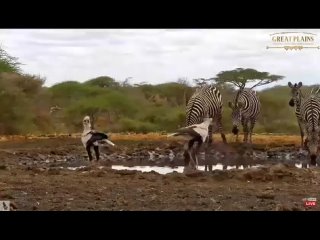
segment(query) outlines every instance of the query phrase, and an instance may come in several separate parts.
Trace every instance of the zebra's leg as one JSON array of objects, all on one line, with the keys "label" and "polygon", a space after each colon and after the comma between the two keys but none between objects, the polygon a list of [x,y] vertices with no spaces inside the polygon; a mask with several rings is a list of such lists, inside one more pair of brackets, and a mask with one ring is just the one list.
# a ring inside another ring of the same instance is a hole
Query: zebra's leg
[{"label": "zebra's leg", "polygon": [[196,169],[198,169],[199,164],[198,157],[200,149],[202,145],[202,142],[198,142],[195,152],[196,165]]},{"label": "zebra's leg", "polygon": [[190,163],[192,169],[195,170],[197,169],[197,161],[198,161],[197,157],[197,153],[195,147],[193,147],[188,151],[190,156],[191,162],[190,160],[191,165]]},{"label": "zebra's leg", "polygon": [[[208,130],[208,136],[205,141],[204,154],[204,170],[207,171],[207,168],[210,172],[210,168],[208,158],[208,150],[213,141],[212,137],[213,131],[213,126],[211,125],[209,125]],[[198,156],[198,152],[200,148],[201,144],[200,144],[199,148],[197,148],[197,153],[196,153]],[[197,147],[199,144],[199,141],[198,143]]]},{"label": "zebra's leg", "polygon": [[185,149],[183,154],[184,158],[184,166],[187,167],[189,166],[190,160],[190,156],[188,150],[189,149]]},{"label": "zebra's leg", "polygon": [[239,133],[237,133],[236,136],[236,142],[239,142]]},{"label": "zebra's leg", "polygon": [[[202,140],[198,141],[200,140],[196,140],[197,143],[195,147],[192,148],[192,155],[191,157],[193,161],[194,166],[193,166],[195,170],[198,170],[199,163],[198,158],[199,152],[202,145]],[[207,137],[206,141],[208,139]]]},{"label": "zebra's leg", "polygon": [[208,147],[213,141],[212,135],[213,133],[213,126],[211,125],[209,125],[208,130],[208,136],[206,140],[207,144]]},{"label": "zebra's leg", "polygon": [[248,121],[242,120],[243,129],[244,135],[243,142],[247,142],[248,138]]},{"label": "zebra's leg", "polygon": [[204,159],[205,157],[205,171],[210,171],[211,173],[212,169],[212,162],[210,161],[208,151],[210,143],[209,145],[208,143],[209,139],[207,139],[207,142],[206,140],[204,147],[205,145],[204,153],[205,151]]},{"label": "zebra's leg", "polygon": [[217,120],[218,130],[220,134],[223,141],[223,143],[227,143],[225,135],[223,131],[222,124],[222,114],[220,113],[217,118]]},{"label": "zebra's leg", "polygon": [[198,146],[197,145],[195,149],[193,149],[192,154],[192,159],[194,160],[193,163],[193,167],[196,171],[198,168],[198,161],[197,152],[198,154],[197,150]]},{"label": "zebra's leg", "polygon": [[[213,129],[212,126],[209,126],[208,133],[208,137],[205,142],[205,150],[204,148],[205,157],[204,155],[205,161],[205,171],[207,171],[207,168],[209,172],[211,168],[212,170],[212,163],[211,165],[209,161],[208,152],[209,148],[213,141],[212,138],[212,133]],[[198,150],[200,149],[201,143],[200,145]]]},{"label": "zebra's leg", "polygon": [[256,120],[255,119],[251,119],[250,124],[249,135],[250,133],[249,138],[249,143],[252,144],[252,135]]},{"label": "zebra's leg", "polygon": [[205,149],[205,157],[204,155],[205,159],[205,171],[212,171],[212,162],[210,160],[208,155],[209,155],[206,151]]},{"label": "zebra's leg", "polygon": [[194,142],[193,138],[192,140],[191,140],[187,143],[184,145],[184,154],[183,154],[184,156],[185,168],[188,167],[189,167],[190,163],[190,161],[192,158],[190,150],[192,149]]},{"label": "zebra's leg", "polygon": [[204,148],[205,153],[204,151],[205,155],[204,157],[205,161],[205,171],[209,171],[209,163],[207,155],[207,142],[205,145],[205,150]]},{"label": "zebra's leg", "polygon": [[300,128],[301,142],[301,149],[305,148],[304,147],[304,132],[301,126],[301,122],[299,121],[298,120],[299,130]]}]

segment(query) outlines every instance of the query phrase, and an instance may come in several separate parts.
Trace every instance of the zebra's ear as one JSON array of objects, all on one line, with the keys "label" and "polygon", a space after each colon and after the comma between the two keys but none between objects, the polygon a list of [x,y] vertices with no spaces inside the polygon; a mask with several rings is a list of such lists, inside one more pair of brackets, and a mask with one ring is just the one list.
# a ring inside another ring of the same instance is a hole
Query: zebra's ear
[{"label": "zebra's ear", "polygon": [[302,85],[302,82],[299,82],[298,85],[299,89]]},{"label": "zebra's ear", "polygon": [[233,103],[229,101],[228,104],[229,108],[233,109]]},{"label": "zebra's ear", "polygon": [[288,82],[288,85],[291,89],[292,87],[292,83],[290,82]]}]

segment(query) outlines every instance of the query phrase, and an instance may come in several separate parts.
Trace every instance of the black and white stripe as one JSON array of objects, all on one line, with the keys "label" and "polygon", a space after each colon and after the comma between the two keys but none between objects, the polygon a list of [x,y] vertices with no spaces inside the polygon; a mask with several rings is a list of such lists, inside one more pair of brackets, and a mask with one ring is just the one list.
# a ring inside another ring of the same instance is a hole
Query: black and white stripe
[{"label": "black and white stripe", "polygon": [[301,137],[301,149],[303,148],[304,142],[304,131],[302,125],[302,120],[300,112],[301,104],[301,102],[304,97],[304,96],[301,90],[302,84],[302,82],[297,83],[293,84],[290,82],[288,82],[288,85],[291,89],[291,98],[289,102],[289,105],[292,107],[296,106],[295,107],[295,114],[297,119]]},{"label": "black and white stripe", "polygon": [[229,102],[229,106],[232,110],[232,121],[233,127],[232,131],[236,136],[238,142],[238,135],[239,131],[238,129],[240,122],[243,127],[244,137],[243,141],[252,143],[252,135],[253,129],[258,118],[261,110],[261,104],[256,92],[250,89],[240,89],[237,94],[233,103]]},{"label": "black and white stripe", "polygon": [[316,95],[318,94],[312,94],[312,91],[310,95],[310,96],[303,98],[301,102],[301,107],[300,111],[302,122],[302,127],[305,132],[307,136],[307,147],[309,151],[310,156],[312,165],[316,165],[316,161],[318,150],[319,143],[320,125],[320,100],[319,96]]},{"label": "black and white stripe", "polygon": [[[214,123],[215,123],[217,127],[217,131],[221,134],[221,137],[224,143],[226,143],[226,138],[223,132],[222,124],[221,119],[222,121],[222,98],[219,90],[215,86],[209,85],[204,85],[196,90],[189,100],[186,107],[186,126],[202,123],[206,117],[211,118]],[[208,146],[212,141],[213,126],[211,124],[208,129],[208,136],[207,140]],[[185,167],[189,164],[188,158],[185,158]],[[193,142],[189,141],[188,145],[193,144]],[[188,156],[186,150],[184,156]],[[207,163],[204,168],[207,169]]]},{"label": "black and white stripe", "polygon": [[105,142],[112,146],[116,145],[109,140],[108,139],[109,137],[104,133],[98,132],[92,129],[91,124],[90,118],[89,116],[85,116],[83,120],[83,125],[84,129],[81,138],[81,140],[88,154],[89,159],[91,162],[93,158],[91,152],[91,148],[93,147],[95,152],[96,158],[97,162],[98,161],[100,157],[99,146],[99,142]]},{"label": "black and white stripe", "polygon": [[[218,131],[219,131],[224,142],[226,141],[225,136],[223,133],[222,125],[221,121],[222,117],[222,98],[219,90],[215,87],[211,85],[206,85],[197,89],[194,94],[190,98],[186,107],[186,127],[195,124],[199,124],[203,122],[205,117],[212,118],[217,124]],[[211,134],[209,133],[210,142],[212,141]],[[209,132],[210,130],[212,134],[212,128],[209,128]]]}]

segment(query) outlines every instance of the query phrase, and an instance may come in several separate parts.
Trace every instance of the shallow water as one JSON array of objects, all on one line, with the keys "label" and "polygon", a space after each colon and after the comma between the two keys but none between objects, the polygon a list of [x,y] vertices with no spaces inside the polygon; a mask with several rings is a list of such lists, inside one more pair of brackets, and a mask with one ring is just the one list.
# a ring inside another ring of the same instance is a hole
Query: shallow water
[{"label": "shallow water", "polygon": [[[175,172],[182,173],[183,173],[184,166],[170,167],[166,166],[162,167],[156,166],[132,166],[132,167],[121,165],[112,165],[111,168],[115,170],[134,170],[144,172],[149,172],[154,171],[160,174],[166,174]],[[212,165],[212,170],[223,170],[223,166],[222,164]],[[66,169],[73,171],[87,167],[85,166],[80,166],[78,167],[67,167]],[[236,166],[227,166],[227,170],[236,169]],[[205,170],[205,166],[200,166],[199,165],[198,170],[204,171]],[[247,168],[257,168],[264,165],[255,165]],[[295,164],[295,167],[299,168],[303,167],[301,163],[299,164]],[[237,168],[241,170],[245,168],[243,167],[245,166],[241,165]],[[104,166],[100,166],[97,168],[101,169],[105,167]],[[307,167],[311,167],[308,164]]]},{"label": "shallow water", "polygon": [[[112,165],[112,169],[119,170],[135,170],[143,172],[149,172],[154,171],[161,174],[166,174],[174,172],[183,173],[184,166],[173,167],[168,167],[148,166],[136,166],[130,167],[122,165]],[[212,170],[223,170],[223,166],[222,164],[219,164],[212,166]],[[236,169],[236,166],[227,166],[227,170],[234,169]],[[205,166],[199,166],[198,169],[203,171],[205,170]],[[244,169],[243,165],[242,165],[237,169]],[[259,165],[255,166],[251,166],[254,167],[258,167]]]},{"label": "shallow water", "polygon": [[[135,170],[143,172],[149,172],[154,171],[160,174],[166,174],[174,172],[183,173],[184,166],[183,168],[183,166],[173,167],[175,168],[169,167],[147,166],[136,166],[130,167],[122,165],[112,165],[112,169],[119,170]],[[212,170],[223,170],[223,166],[222,164],[219,164],[212,166]],[[227,170],[234,169],[236,169],[236,166],[227,166]],[[199,166],[198,169],[203,171],[205,170],[205,166]],[[300,168],[302,168],[302,164],[295,164],[295,167]],[[251,168],[256,168],[261,166],[263,165],[256,165],[254,166],[249,167]],[[243,165],[242,165],[237,168],[239,169],[244,169]]]}]

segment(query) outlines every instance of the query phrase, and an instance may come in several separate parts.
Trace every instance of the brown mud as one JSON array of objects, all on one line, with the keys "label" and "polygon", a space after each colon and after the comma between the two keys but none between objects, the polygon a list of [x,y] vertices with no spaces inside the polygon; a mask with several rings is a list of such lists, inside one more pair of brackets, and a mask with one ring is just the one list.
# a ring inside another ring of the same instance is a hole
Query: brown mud
[{"label": "brown mud", "polygon": [[[118,147],[114,148],[101,147],[101,160],[96,164],[89,164],[85,151],[79,139],[65,138],[13,140],[0,142],[0,200],[10,200],[14,210],[116,210],[206,210],[210,211],[241,210],[247,211],[258,210],[274,211],[283,210],[319,210],[319,204],[314,207],[304,207],[303,198],[311,197],[320,199],[320,168],[297,168],[294,163],[298,161],[295,154],[297,152],[294,146],[279,146],[269,150],[262,146],[254,146],[255,155],[264,154],[268,159],[262,157],[253,159],[246,152],[245,148],[230,144],[227,148],[216,145],[222,152],[220,156],[215,156],[214,164],[225,161],[227,165],[236,164],[229,159],[233,158],[247,162],[241,164],[250,167],[244,169],[216,170],[212,172],[199,172],[191,174],[185,174],[174,172],[163,175],[156,172],[145,172],[111,169],[111,165],[129,165],[173,166],[182,165],[181,152],[182,146],[181,142],[151,141],[115,141]],[[169,156],[170,152],[175,154],[175,158],[170,160]],[[263,165],[256,168],[251,167],[257,164]]]}]

